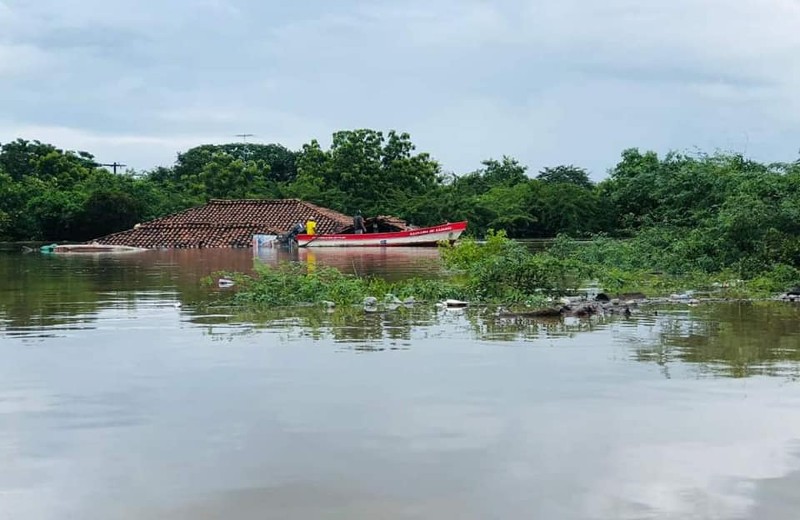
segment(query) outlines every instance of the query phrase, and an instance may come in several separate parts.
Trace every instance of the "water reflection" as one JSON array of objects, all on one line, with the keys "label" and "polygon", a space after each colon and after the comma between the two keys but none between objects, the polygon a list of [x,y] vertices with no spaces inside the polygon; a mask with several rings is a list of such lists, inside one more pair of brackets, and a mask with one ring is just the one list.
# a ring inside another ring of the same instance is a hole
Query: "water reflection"
[{"label": "water reflection", "polygon": [[[296,250],[297,259],[310,265],[320,264],[336,268],[343,272],[362,276],[366,274],[378,275],[391,280],[406,278],[410,276],[432,277],[438,275],[441,269],[439,252],[436,248],[404,247],[378,248],[374,247],[351,247],[347,248],[304,248]],[[265,253],[259,252],[259,258],[263,257]],[[271,258],[273,254],[267,253],[267,258]]]},{"label": "water reflection", "polygon": [[[251,270],[254,260],[251,250],[212,249],[152,251],[134,255],[55,256],[0,253],[0,336],[45,339],[97,328],[99,320],[126,319],[149,308],[161,313],[182,305],[181,313],[192,323],[205,328],[216,338],[257,329],[275,329],[288,337],[329,338],[362,350],[407,347],[417,331],[441,328],[464,331],[466,337],[479,340],[511,342],[570,337],[578,334],[611,331],[630,345],[630,355],[638,361],[658,364],[667,378],[676,363],[693,367],[698,374],[737,377],[766,374],[797,378],[800,357],[800,306],[782,303],[738,303],[662,309],[660,313],[643,310],[629,320],[617,317],[549,320],[499,317],[493,308],[470,309],[460,314],[423,305],[372,314],[359,309],[338,309],[333,314],[317,308],[282,310],[262,316],[233,316],[231,310],[217,306],[227,298],[226,291],[202,286],[199,279],[218,270]],[[334,248],[314,250],[265,249],[258,252],[258,260],[271,264],[291,260],[388,277],[435,276],[439,273],[438,251],[425,248]],[[395,342],[387,347],[382,342],[387,339]]]},{"label": "water reflection", "polygon": [[745,377],[755,375],[778,375],[797,378],[800,359],[800,306],[773,302],[738,303],[703,305],[689,309],[662,313],[656,322],[631,330],[630,338],[636,360],[656,363],[667,368],[672,364],[685,363],[696,365],[698,373],[715,376]]},{"label": "water reflection", "polygon": [[[218,271],[251,272],[255,260],[250,249],[204,249],[150,251],[124,255],[42,255],[0,251],[0,333],[27,333],[33,330],[64,326],[91,324],[101,309],[116,308],[140,300],[164,300],[190,306],[216,301],[225,293],[201,285],[202,278]],[[357,248],[331,252],[277,248],[260,250],[257,260],[272,265],[287,261],[299,261],[314,265],[334,266],[343,270],[391,278],[412,276],[436,276],[439,270],[437,249],[419,248],[396,248],[390,253],[372,248]]]},{"label": "water reflection", "polygon": [[314,340],[329,339],[338,342],[364,345],[365,350],[371,345],[381,345],[386,341],[402,340],[407,343],[414,339],[416,333],[428,333],[432,330],[445,329],[451,333],[458,331],[466,337],[489,341],[534,341],[538,339],[573,337],[577,334],[603,330],[613,323],[620,323],[619,317],[597,316],[587,319],[570,318],[510,319],[498,316],[496,307],[483,307],[463,309],[446,309],[427,304],[418,304],[411,306],[402,306],[392,309],[383,308],[375,312],[367,312],[361,306],[343,307],[333,310],[315,306],[277,309],[256,314],[222,313],[208,315],[203,311],[189,319],[212,335],[221,334],[220,325],[227,325],[232,321],[242,324],[249,324],[255,330],[281,331],[288,338],[306,337]]},{"label": "water reflection", "polygon": [[[642,310],[630,317],[542,320],[503,317],[487,306],[454,311],[421,305],[369,313],[360,308],[280,310],[265,315],[243,316],[219,304],[219,289],[198,286],[198,277],[216,270],[250,266],[251,252],[176,251],[121,258],[72,258],[0,256],[0,354],[0,518],[202,519],[421,518],[696,519],[796,519],[800,498],[795,491],[800,473],[800,386],[790,380],[798,365],[798,307],[780,303],[706,305]],[[390,269],[380,260],[318,251],[312,261]],[[417,267],[416,256],[403,265]]]},{"label": "water reflection", "polygon": [[[372,313],[358,307],[338,309],[334,312],[316,307],[278,310],[257,315],[237,316],[237,321],[256,324],[256,328],[281,330],[289,337],[306,337],[317,340],[326,339],[358,345],[363,349],[382,350],[386,340],[403,342],[390,345],[410,345],[420,331],[447,329],[449,334],[483,341],[529,343],[603,333],[610,334],[630,347],[630,355],[635,361],[659,364],[665,377],[670,377],[670,367],[679,364],[693,368],[700,374],[728,377],[766,375],[796,378],[800,375],[800,306],[774,302],[746,303],[737,302],[686,307],[642,309],[629,318],[617,315],[595,316],[588,318],[508,318],[498,314],[496,308],[442,309],[429,305],[419,305]],[[201,324],[208,318],[197,316],[196,323]]]}]

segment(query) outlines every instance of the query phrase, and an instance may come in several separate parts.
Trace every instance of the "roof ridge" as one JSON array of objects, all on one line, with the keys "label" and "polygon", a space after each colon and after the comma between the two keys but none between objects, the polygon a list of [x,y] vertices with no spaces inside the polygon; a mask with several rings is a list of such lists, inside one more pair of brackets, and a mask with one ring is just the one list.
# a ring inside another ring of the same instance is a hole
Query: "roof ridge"
[{"label": "roof ridge", "polygon": [[344,222],[350,222],[351,217],[335,210],[329,208],[325,208],[315,204],[311,202],[300,200],[298,199],[301,204],[315,211],[324,216],[326,216],[335,220],[340,220]]},{"label": "roof ridge", "polygon": [[192,211],[195,211],[205,206],[205,205],[200,206],[195,206],[174,212],[139,224],[145,224],[145,223],[149,224],[168,219],[175,217],[182,214],[188,213]]}]

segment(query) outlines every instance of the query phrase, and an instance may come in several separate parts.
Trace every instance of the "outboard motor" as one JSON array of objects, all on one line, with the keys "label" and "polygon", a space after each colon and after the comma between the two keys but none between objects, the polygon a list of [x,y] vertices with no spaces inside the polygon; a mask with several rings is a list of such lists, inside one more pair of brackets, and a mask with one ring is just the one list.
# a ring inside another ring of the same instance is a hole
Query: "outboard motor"
[{"label": "outboard motor", "polygon": [[286,233],[279,236],[278,241],[282,244],[292,244],[295,240],[296,236],[301,233],[305,230],[304,226],[300,223],[297,223]]}]

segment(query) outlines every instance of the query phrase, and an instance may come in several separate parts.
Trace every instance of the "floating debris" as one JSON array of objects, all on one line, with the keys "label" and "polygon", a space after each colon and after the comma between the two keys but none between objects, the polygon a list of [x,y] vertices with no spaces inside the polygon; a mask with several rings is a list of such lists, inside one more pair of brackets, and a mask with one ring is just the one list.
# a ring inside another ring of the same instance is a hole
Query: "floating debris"
[{"label": "floating debris", "polygon": [[391,305],[392,304],[399,305],[403,303],[402,301],[393,294],[392,295],[391,293],[386,295],[384,299],[386,303]]},{"label": "floating debris", "polygon": [[236,284],[233,280],[225,278],[220,278],[218,281],[218,287],[221,288],[228,288],[232,287]]},{"label": "floating debris", "polygon": [[546,308],[517,312],[509,311],[503,308],[499,308],[497,314],[497,316],[501,318],[545,318],[560,317],[562,314],[562,308]]},{"label": "floating debris", "polygon": [[669,298],[670,300],[677,301],[688,301],[693,299],[693,296],[694,292],[692,291],[686,291],[683,293],[671,294]]}]

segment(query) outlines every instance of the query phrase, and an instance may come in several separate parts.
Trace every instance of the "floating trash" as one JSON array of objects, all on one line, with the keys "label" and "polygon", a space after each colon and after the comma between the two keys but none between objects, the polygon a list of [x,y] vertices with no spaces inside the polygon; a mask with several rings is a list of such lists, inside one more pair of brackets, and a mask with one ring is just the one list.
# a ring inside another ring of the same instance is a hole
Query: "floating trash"
[{"label": "floating trash", "polygon": [[233,280],[225,278],[220,278],[218,281],[218,287],[221,288],[228,288],[232,287],[236,284]]},{"label": "floating trash", "polygon": [[687,291],[683,293],[671,294],[669,298],[672,300],[681,301],[685,301],[693,299],[693,291]]},{"label": "floating trash", "polygon": [[385,303],[390,304],[395,304],[400,305],[398,304],[404,303],[402,301],[393,294],[390,293],[385,296]]}]

